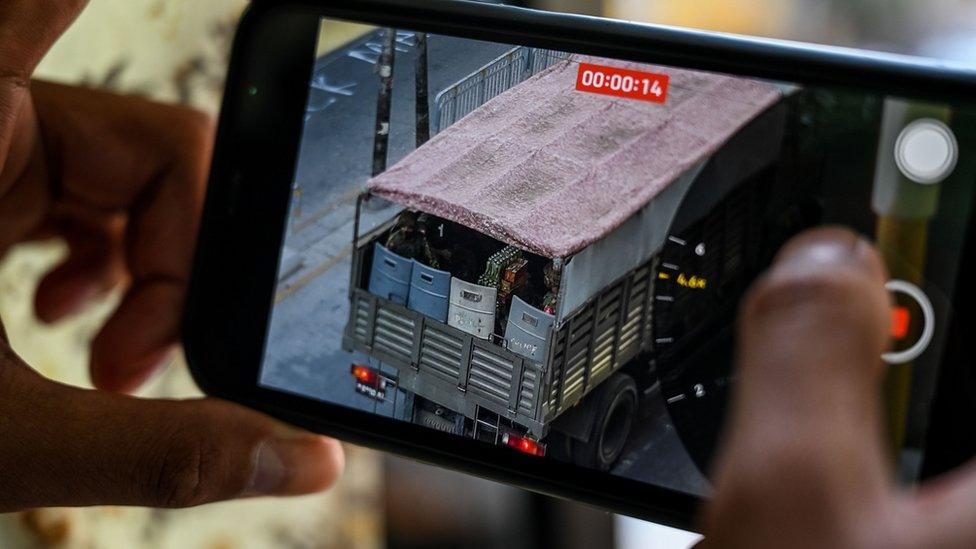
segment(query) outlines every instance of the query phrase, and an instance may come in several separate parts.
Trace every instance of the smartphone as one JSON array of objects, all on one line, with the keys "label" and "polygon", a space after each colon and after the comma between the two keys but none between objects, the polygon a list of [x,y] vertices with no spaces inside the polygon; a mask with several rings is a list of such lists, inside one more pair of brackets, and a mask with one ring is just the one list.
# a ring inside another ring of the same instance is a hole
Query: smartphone
[{"label": "smartphone", "polygon": [[310,429],[406,456],[675,526],[692,529],[695,510],[711,491],[708,475],[735,382],[733,328],[740,299],[788,239],[813,226],[846,225],[878,244],[891,275],[891,351],[877,358],[889,365],[885,388],[890,446],[906,483],[943,472],[976,453],[974,376],[962,324],[974,281],[972,229],[976,167],[976,72],[932,61],[455,1],[364,0],[356,2],[254,2],[237,32],[185,320],[185,349],[201,388]]}]

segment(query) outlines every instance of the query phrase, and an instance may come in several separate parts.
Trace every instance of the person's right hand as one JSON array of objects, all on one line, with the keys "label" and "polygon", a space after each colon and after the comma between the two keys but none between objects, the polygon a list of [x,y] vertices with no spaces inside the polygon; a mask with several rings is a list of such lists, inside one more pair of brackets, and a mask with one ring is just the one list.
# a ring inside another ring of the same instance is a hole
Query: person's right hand
[{"label": "person's right hand", "polygon": [[880,357],[888,345],[891,303],[884,287],[887,272],[872,245],[843,229],[819,229],[798,237],[781,252],[777,262],[748,295],[740,315],[738,378],[727,439],[717,463],[714,497],[703,516],[706,539],[701,548],[969,548],[976,547],[976,472],[973,465],[912,490],[897,487],[883,437],[881,383],[885,369]]}]

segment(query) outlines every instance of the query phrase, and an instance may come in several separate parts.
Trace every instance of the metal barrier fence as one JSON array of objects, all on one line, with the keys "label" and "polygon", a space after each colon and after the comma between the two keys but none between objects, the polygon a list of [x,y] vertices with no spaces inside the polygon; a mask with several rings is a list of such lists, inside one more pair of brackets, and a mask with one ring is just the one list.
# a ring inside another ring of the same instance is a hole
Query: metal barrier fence
[{"label": "metal barrier fence", "polygon": [[436,96],[432,124],[433,135],[442,131],[497,96],[534,75],[569,57],[566,53],[536,48],[516,47],[440,93]]}]

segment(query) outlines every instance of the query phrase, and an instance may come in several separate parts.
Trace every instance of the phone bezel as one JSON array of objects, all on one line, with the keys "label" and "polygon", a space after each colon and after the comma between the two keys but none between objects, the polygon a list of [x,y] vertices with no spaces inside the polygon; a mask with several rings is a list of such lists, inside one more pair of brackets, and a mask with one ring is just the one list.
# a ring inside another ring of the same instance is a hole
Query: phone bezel
[{"label": "phone bezel", "polygon": [[[608,20],[460,1],[360,0],[356,2],[296,0],[254,0],[241,22],[235,38],[183,328],[184,346],[190,370],[201,388],[210,395],[234,401],[321,433],[548,494],[575,499],[621,513],[693,531],[695,512],[703,501],[694,496],[555,461],[539,459],[386,418],[258,386],[258,374],[263,353],[303,123],[320,17],[508,43],[805,83],[856,88],[860,90],[938,100],[960,100],[976,97],[976,72],[926,60]],[[957,364],[963,353],[962,332],[954,318],[944,364]],[[963,276],[974,273],[973,252],[963,260]]]}]

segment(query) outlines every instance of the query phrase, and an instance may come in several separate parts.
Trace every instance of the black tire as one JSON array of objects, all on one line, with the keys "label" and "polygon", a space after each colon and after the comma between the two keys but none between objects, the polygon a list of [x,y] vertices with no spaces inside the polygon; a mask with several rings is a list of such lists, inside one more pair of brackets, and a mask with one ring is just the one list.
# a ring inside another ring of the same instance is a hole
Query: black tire
[{"label": "black tire", "polygon": [[638,393],[636,384],[631,376],[618,372],[606,380],[589,398],[596,399],[596,413],[589,441],[585,443],[575,439],[572,446],[573,462],[579,465],[607,472],[621,456],[629,436],[638,407]]}]

